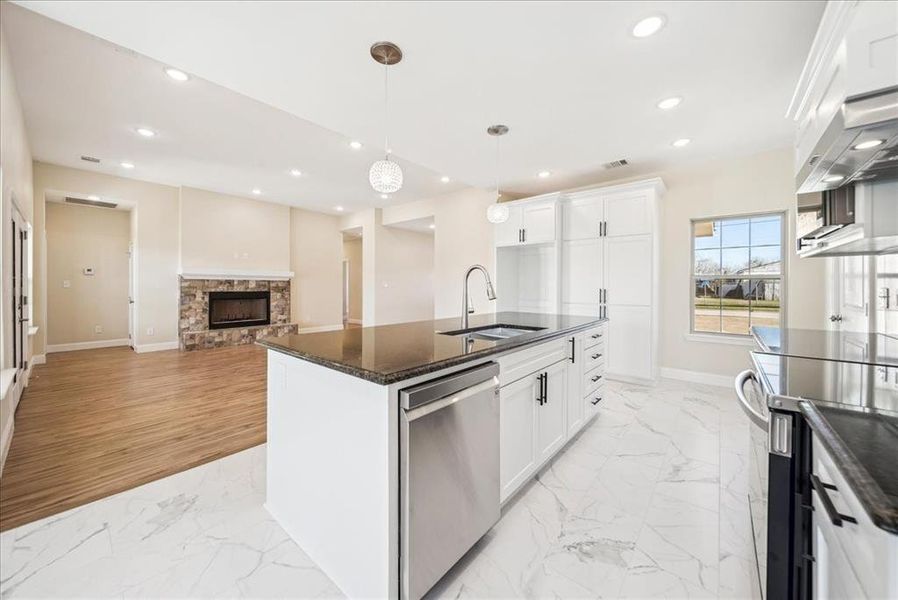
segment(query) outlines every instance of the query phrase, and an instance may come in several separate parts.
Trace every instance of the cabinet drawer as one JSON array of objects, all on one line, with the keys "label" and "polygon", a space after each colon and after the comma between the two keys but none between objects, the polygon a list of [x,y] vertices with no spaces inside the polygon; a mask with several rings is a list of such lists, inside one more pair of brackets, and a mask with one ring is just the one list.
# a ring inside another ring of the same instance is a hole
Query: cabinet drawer
[{"label": "cabinet drawer", "polygon": [[556,362],[567,360],[569,356],[570,338],[562,338],[522,350],[513,350],[497,359],[500,366],[500,386],[504,386],[521,378],[541,370]]},{"label": "cabinet drawer", "polygon": [[604,386],[603,384],[584,397],[584,402],[588,403],[594,410],[598,408],[602,401],[604,397]]},{"label": "cabinet drawer", "polygon": [[583,336],[584,344],[584,348],[588,349],[598,344],[603,343],[605,334],[604,327],[588,330]]},{"label": "cabinet drawer", "polygon": [[604,355],[604,344],[598,344],[589,348],[585,348],[583,354],[583,369],[585,373],[605,364]]},{"label": "cabinet drawer", "polygon": [[603,370],[600,366],[584,374],[583,389],[585,394],[589,394],[598,387],[604,384],[604,375]]}]

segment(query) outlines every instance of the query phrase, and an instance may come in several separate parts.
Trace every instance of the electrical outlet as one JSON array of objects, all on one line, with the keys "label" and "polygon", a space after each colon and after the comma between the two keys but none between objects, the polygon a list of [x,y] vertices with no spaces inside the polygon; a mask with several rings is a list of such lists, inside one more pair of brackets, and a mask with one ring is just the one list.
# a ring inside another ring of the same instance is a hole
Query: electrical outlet
[{"label": "electrical outlet", "polygon": [[148,329],[147,327],[146,333],[149,337],[150,336],[154,335],[154,329],[153,327],[149,327]]},{"label": "electrical outlet", "polygon": [[101,325],[95,325],[94,332],[95,330],[95,334],[101,334],[103,331],[103,329]]}]

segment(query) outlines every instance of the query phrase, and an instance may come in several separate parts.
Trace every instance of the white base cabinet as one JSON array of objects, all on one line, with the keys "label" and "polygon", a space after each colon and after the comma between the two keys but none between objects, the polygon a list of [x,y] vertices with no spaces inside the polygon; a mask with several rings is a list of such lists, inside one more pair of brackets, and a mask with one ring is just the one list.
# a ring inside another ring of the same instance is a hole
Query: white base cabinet
[{"label": "white base cabinet", "polygon": [[595,414],[601,398],[604,381],[604,362],[591,357],[604,353],[605,324],[568,338],[558,339],[539,346],[499,358],[500,370],[500,499],[504,502],[526,483],[571,440]]}]

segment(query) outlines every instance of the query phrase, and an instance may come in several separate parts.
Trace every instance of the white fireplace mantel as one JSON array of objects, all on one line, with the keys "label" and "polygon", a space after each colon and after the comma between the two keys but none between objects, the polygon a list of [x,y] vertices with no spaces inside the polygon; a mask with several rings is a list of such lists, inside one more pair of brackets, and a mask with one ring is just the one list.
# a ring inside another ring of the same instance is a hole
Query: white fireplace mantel
[{"label": "white fireplace mantel", "polygon": [[294,271],[261,271],[234,269],[221,269],[203,268],[201,269],[181,269],[179,275],[185,279],[211,279],[234,280],[268,280],[272,281],[285,280],[290,280],[294,275]]}]

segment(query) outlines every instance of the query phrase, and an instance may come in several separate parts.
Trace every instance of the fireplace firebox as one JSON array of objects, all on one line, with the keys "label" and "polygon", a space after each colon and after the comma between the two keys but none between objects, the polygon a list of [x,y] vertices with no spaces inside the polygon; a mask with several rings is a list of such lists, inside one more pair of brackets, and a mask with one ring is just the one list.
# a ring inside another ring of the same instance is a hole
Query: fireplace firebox
[{"label": "fireplace firebox", "polygon": [[270,291],[219,291],[209,293],[209,329],[218,329],[265,325],[270,324]]}]

